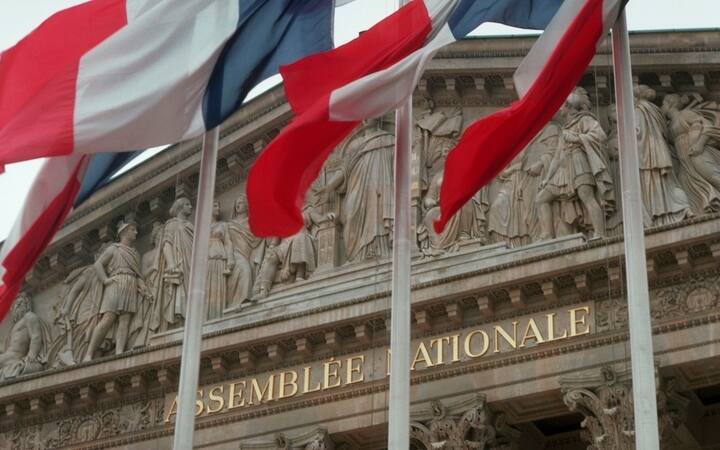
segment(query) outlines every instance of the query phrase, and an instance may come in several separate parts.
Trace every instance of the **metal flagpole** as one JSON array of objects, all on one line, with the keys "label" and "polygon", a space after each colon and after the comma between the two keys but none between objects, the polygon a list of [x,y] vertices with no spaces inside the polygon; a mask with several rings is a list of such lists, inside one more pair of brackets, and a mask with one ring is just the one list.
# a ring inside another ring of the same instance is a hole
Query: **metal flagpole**
[{"label": "metal flagpole", "polygon": [[[411,180],[410,151],[411,135],[412,97],[396,112],[396,147],[394,165],[394,215],[391,312],[391,358],[389,388],[389,416],[388,449],[405,450],[409,449],[410,370],[410,331],[411,319],[410,296],[411,248],[410,244],[411,224],[411,196],[410,192]],[[403,6],[408,0],[399,0],[399,7]]]},{"label": "metal flagpole", "polygon": [[642,210],[639,175],[639,162],[636,138],[629,41],[625,11],[623,10],[612,30],[612,46],[617,114],[618,118],[619,156],[621,175],[622,201],[624,224],[624,240],[628,303],[629,324],[636,448],[644,450],[658,449],[659,445],[655,373],[653,350]]},{"label": "metal flagpole", "polygon": [[219,126],[205,133],[203,140],[196,214],[185,322],[184,327],[179,387],[173,446],[173,450],[189,450],[193,447],[195,402],[199,378],[200,356],[203,323],[205,314],[206,279],[208,261],[210,226],[216,174],[216,163],[218,150]]}]

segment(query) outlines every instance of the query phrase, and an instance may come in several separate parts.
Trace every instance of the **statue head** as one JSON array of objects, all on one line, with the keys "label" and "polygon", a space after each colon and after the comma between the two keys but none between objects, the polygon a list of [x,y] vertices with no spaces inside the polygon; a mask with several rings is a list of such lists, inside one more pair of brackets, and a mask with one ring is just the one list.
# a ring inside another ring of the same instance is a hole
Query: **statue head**
[{"label": "statue head", "polygon": [[584,88],[580,87],[576,87],[567,98],[563,107],[572,111],[589,111],[591,108],[591,104],[588,93]]},{"label": "statue head", "polygon": [[279,237],[270,237],[266,239],[266,241],[269,247],[275,247],[279,245],[281,240]]},{"label": "statue head", "polygon": [[131,219],[126,218],[119,221],[117,225],[117,233],[119,240],[123,241],[123,240],[131,242],[135,240],[137,236],[137,224]]},{"label": "statue head", "polygon": [[181,215],[187,218],[192,212],[192,205],[189,199],[185,197],[178,197],[174,202],[169,211],[173,217],[177,217]]},{"label": "statue head", "polygon": [[636,99],[642,100],[653,101],[656,97],[656,91],[648,86],[643,84],[634,87],[633,91]]},{"label": "statue head", "polygon": [[669,94],[664,97],[662,106],[662,110],[667,113],[681,109],[686,106],[689,102],[689,98],[685,95],[673,94]]},{"label": "statue head", "polygon": [[243,215],[247,215],[248,207],[247,196],[244,194],[240,194],[236,200],[233,211],[233,218]]},{"label": "statue head", "polygon": [[213,203],[212,213],[212,217],[217,220],[220,218],[221,212],[220,202],[216,200]]},{"label": "statue head", "polygon": [[608,107],[607,111],[608,119],[611,124],[616,124],[617,122],[617,112],[616,105],[611,103]]},{"label": "statue head", "polygon": [[18,295],[16,299],[11,308],[11,313],[13,320],[13,322],[17,322],[23,318],[28,312],[32,311],[32,306],[31,301],[28,295],[23,292]]}]

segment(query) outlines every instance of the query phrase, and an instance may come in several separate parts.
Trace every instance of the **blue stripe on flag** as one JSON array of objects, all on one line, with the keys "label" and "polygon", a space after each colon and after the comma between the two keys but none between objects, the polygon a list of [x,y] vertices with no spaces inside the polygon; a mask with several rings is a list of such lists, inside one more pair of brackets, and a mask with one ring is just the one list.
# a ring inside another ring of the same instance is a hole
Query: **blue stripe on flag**
[{"label": "blue stripe on flag", "polygon": [[106,184],[111,178],[116,173],[129,162],[142,152],[141,151],[136,152],[108,153],[97,153],[92,156],[89,166],[83,179],[77,196],[74,205],[76,207],[86,200],[97,190]]},{"label": "blue stripe on flag", "polygon": [[534,29],[544,29],[558,10],[563,0],[461,0],[447,23],[456,39],[461,39],[484,22],[495,22],[519,28]]},{"label": "blue stripe on flag", "polygon": [[237,29],[224,48],[212,73],[203,102],[203,114],[206,128],[211,129],[218,125],[240,107],[248,92],[261,81],[278,72],[279,66],[291,63],[309,54],[327,50],[333,48],[332,31],[334,0],[240,0],[240,17]]}]

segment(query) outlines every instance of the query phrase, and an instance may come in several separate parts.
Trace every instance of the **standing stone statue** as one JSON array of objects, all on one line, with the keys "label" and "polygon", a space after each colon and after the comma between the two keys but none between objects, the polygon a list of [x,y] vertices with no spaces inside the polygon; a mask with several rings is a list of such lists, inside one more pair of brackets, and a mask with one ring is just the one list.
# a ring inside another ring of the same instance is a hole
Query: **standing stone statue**
[{"label": "standing stone statue", "polygon": [[[49,353],[49,361],[55,366],[69,366],[77,364],[86,353],[92,333],[96,326],[100,317],[99,313],[103,286],[93,263],[72,271],[65,279],[62,284],[62,291],[60,295],[60,303],[56,307],[56,313],[55,322],[60,325],[62,332],[59,338],[53,344]],[[96,261],[110,244],[105,244],[100,247],[94,256]]]},{"label": "standing stone statue", "polygon": [[[541,231],[540,239],[550,239],[555,236],[554,227],[555,214],[559,214],[560,234],[567,234],[589,220],[594,238],[605,234],[605,216],[614,209],[614,196],[604,148],[606,141],[606,135],[599,123],[590,111],[591,104],[586,91],[578,87],[570,95],[560,110],[563,125],[558,145],[546,175],[541,183],[541,188],[537,196],[538,214]],[[560,210],[554,212],[553,207],[557,204]]]},{"label": "standing stone statue", "polygon": [[715,103],[703,103],[691,105],[688,97],[675,94],[665,95],[662,108],[669,120],[670,135],[675,146],[681,169],[679,175],[680,180],[683,185],[696,212],[701,214],[720,211],[720,110]]},{"label": "standing stone statue", "polygon": [[391,240],[393,221],[393,178],[394,136],[383,129],[381,120],[373,119],[366,122],[362,134],[351,141],[340,171],[323,189],[325,196],[337,191],[344,192],[339,219],[343,226],[343,236],[348,262],[359,262],[369,259],[390,257],[391,253]]},{"label": "standing stone statue", "polygon": [[46,356],[49,334],[47,327],[42,320],[33,312],[30,298],[25,294],[21,293],[12,305],[11,314],[13,324],[6,342],[5,350],[0,355],[0,381],[14,378],[18,376],[40,371],[44,368],[46,361]]},{"label": "standing stone statue", "polygon": [[220,217],[220,204],[216,200],[213,205],[209,244],[209,256],[207,277],[206,319],[212,319],[221,317],[225,308],[227,297],[227,280],[233,269],[235,264],[234,254],[232,241],[229,234],[227,223],[219,221]]},{"label": "standing stone statue", "polygon": [[131,246],[137,236],[137,226],[132,222],[121,221],[118,225],[118,232],[119,242],[109,245],[94,264],[95,268],[104,287],[99,311],[100,317],[98,324],[93,330],[85,356],[84,361],[92,360],[102,341],[106,339],[110,333],[115,343],[115,353],[120,354],[125,351],[130,331],[130,325],[134,314],[138,311],[140,302],[151,296],[145,285],[140,268],[140,257],[137,251]]},{"label": "standing stone statue", "polygon": [[486,187],[482,189],[471,198],[448,222],[442,233],[438,234],[434,231],[433,222],[439,215],[439,195],[443,177],[443,173],[438,171],[433,178],[423,202],[427,210],[422,224],[418,229],[418,237],[421,249],[425,255],[436,255],[446,251],[456,251],[460,242],[479,238],[483,243],[486,239],[486,227],[487,223],[486,214],[489,204],[487,191]]},{"label": "standing stone statue", "polygon": [[154,291],[155,303],[150,324],[154,332],[162,332],[182,325],[184,318],[187,294],[189,284],[191,255],[194,232],[193,225],[189,220],[192,212],[192,206],[189,199],[180,196],[173,204],[170,209],[170,213],[173,217],[166,222],[161,233],[157,255],[157,261],[155,265],[159,279]]},{"label": "standing stone statue", "polygon": [[323,219],[322,215],[314,205],[306,205],[302,211],[304,223],[303,227],[299,233],[289,239],[288,262],[286,266],[287,273],[283,275],[284,279],[293,281],[296,280],[305,280],[314,272],[317,266],[317,243],[315,234],[319,224]]},{"label": "standing stone statue", "polygon": [[425,98],[425,109],[421,111],[415,124],[417,131],[414,136],[414,146],[418,149],[417,153],[421,162],[420,180],[423,192],[428,189],[436,174],[441,172],[447,153],[456,145],[462,129],[463,121],[461,109],[455,108],[448,112],[436,111],[433,99]]},{"label": "standing stone statue", "polygon": [[267,238],[263,258],[259,268],[258,275],[253,288],[254,299],[261,299],[268,296],[271,288],[280,273],[281,275],[279,281],[287,281],[289,274],[288,262],[289,241],[274,237]]},{"label": "standing stone statue", "polygon": [[[162,235],[164,227],[163,223],[157,221],[153,223],[151,233],[152,249],[142,256],[141,263],[142,272],[146,287],[153,296],[157,294],[161,276],[157,269],[158,253],[160,252]],[[146,346],[149,340],[151,329],[151,323],[156,300],[154,297],[149,301],[141,302],[138,311],[133,317],[131,324],[130,341],[132,348],[140,348]]]},{"label": "standing stone statue", "polygon": [[645,85],[635,86],[635,107],[636,131],[640,164],[640,176],[641,188],[644,210],[644,223],[645,227],[664,225],[680,221],[693,215],[686,194],[680,187],[674,172],[670,147],[667,140],[668,136],[668,130],[665,118],[661,109],[651,102],[655,99],[656,94],[654,90]]},{"label": "standing stone statue", "polygon": [[228,278],[227,301],[229,309],[241,309],[246,303],[251,302],[255,274],[262,257],[263,240],[253,235],[250,231],[247,214],[247,197],[242,193],[235,202],[232,219],[228,224],[228,230],[233,250],[233,268]]},{"label": "standing stone statue", "polygon": [[615,103],[608,106],[607,115],[609,124],[609,128],[607,144],[608,164],[609,170],[617,196],[616,199],[616,208],[606,220],[606,230],[609,235],[621,235],[623,232],[623,225],[621,199],[620,192],[621,188],[618,135],[617,122],[617,112]]}]

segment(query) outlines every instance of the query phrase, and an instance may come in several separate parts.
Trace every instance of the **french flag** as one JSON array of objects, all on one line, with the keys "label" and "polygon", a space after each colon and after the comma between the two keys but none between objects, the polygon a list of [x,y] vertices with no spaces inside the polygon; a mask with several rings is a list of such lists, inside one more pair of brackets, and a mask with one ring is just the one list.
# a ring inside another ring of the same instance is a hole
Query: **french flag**
[{"label": "french flag", "polygon": [[11,232],[0,250],[0,319],[4,316],[30,269],[72,209],[95,190],[129,159],[132,151],[170,144],[199,135],[217,126],[240,106],[250,90],[264,79],[276,73],[280,65],[291,63],[309,54],[333,48],[332,30],[335,0],[92,0],[56,13],[10,49],[0,53],[0,174],[5,164],[41,157],[48,157]]},{"label": "french flag", "polygon": [[262,151],[250,171],[247,184],[250,228],[258,236],[289,236],[295,234],[303,224],[301,209],[308,188],[318,175],[329,154],[364,119],[382,115],[395,109],[410,97],[427,63],[440,48],[463,37],[484,22],[497,22],[522,28],[543,29],[550,22],[563,0],[414,0],[349,43],[328,52],[312,55],[293,64],[281,68],[286,96],[297,117]]},{"label": "french flag", "polygon": [[447,156],[439,200],[441,214],[433,227],[440,233],[452,216],[480,189],[487,184],[542,130],[578,83],[596,52],[597,47],[615,22],[624,2],[620,0],[566,0],[517,70],[514,76],[520,99],[509,106],[471,124],[464,132],[458,144]]}]

